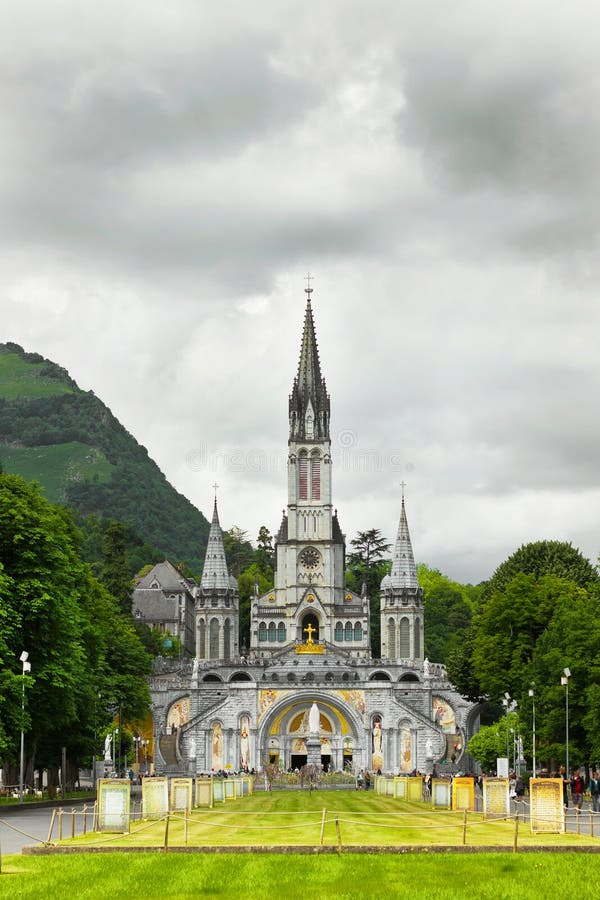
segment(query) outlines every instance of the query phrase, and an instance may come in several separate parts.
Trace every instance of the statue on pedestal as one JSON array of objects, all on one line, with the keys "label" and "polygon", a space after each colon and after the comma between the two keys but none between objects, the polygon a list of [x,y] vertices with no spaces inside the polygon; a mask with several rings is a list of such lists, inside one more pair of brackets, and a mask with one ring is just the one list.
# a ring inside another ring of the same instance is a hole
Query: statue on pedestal
[{"label": "statue on pedestal", "polygon": [[105,738],[104,749],[104,760],[107,762],[112,762],[111,748],[112,740],[112,734],[107,734]]},{"label": "statue on pedestal", "polygon": [[432,742],[430,738],[428,738],[426,742],[425,749],[425,755],[427,760],[433,759],[433,747]]},{"label": "statue on pedestal", "polygon": [[309,733],[312,735],[318,735],[320,726],[320,714],[319,709],[316,702],[313,702],[310,710],[309,717]]}]

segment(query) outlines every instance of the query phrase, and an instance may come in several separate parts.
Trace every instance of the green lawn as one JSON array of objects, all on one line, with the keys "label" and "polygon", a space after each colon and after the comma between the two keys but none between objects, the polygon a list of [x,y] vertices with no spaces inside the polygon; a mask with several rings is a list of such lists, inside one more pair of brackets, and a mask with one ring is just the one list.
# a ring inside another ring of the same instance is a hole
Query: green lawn
[{"label": "green lawn", "polygon": [[[426,804],[405,802],[367,792],[347,791],[286,791],[269,793],[257,793],[239,800],[218,804],[212,809],[195,809],[187,822],[187,844],[199,846],[319,846],[323,809],[327,810],[323,844],[330,846],[338,845],[338,825],[343,847],[415,845],[461,845],[463,841],[464,817],[462,812],[434,810]],[[165,822],[135,822],[129,835],[89,834],[69,843],[105,846],[161,847],[165,841]],[[466,843],[470,846],[502,846],[512,850],[515,831],[515,821],[484,821],[480,812],[467,815]],[[574,846],[578,844],[600,846],[600,838],[573,835],[532,835],[529,826],[521,821],[518,834],[518,846]],[[169,822],[169,846],[184,846],[186,842],[184,816],[176,813]],[[63,835],[70,831],[68,815],[63,826]]]},{"label": "green lawn", "polygon": [[550,897],[554,900],[597,897],[600,889],[599,861],[595,855],[507,854],[388,856],[349,854],[340,856],[285,855],[196,855],[139,853],[107,856],[82,855],[66,857],[8,857],[4,860],[0,880],[0,895],[12,898],[127,898],[248,897],[257,899],[280,897],[292,900],[324,898],[375,898],[402,897],[417,898],[486,898],[498,900]]}]

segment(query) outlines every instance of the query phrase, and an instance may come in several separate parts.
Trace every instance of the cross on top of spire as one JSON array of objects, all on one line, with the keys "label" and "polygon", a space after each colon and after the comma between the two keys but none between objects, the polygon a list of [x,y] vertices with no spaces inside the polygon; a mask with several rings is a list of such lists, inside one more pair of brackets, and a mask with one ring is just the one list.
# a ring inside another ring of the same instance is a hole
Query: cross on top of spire
[{"label": "cross on top of spire", "polygon": [[307,283],[307,287],[304,289],[307,296],[309,302],[310,302],[313,289],[310,285],[311,280],[314,280],[314,276],[307,272],[305,279]]}]

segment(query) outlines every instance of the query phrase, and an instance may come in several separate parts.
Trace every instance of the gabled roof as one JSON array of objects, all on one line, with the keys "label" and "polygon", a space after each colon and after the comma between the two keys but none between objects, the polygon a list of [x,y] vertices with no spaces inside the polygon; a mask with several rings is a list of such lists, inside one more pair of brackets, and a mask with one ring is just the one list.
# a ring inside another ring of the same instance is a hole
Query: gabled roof
[{"label": "gabled roof", "polygon": [[156,586],[165,592],[170,592],[186,590],[190,590],[190,586],[180,572],[166,559],[164,562],[156,564],[136,585],[136,589],[150,589]]}]

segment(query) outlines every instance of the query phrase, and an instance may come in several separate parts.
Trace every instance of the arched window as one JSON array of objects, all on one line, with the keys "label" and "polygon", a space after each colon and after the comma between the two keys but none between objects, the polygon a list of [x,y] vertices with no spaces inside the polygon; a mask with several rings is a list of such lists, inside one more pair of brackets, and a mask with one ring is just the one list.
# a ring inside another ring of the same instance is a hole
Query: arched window
[{"label": "arched window", "polygon": [[285,642],[286,638],[286,629],[284,623],[280,622],[277,629],[277,638],[278,642]]},{"label": "arched window", "polygon": [[276,642],[276,626],[274,622],[270,622],[268,626],[268,642]]},{"label": "arched window", "polygon": [[308,456],[306,451],[300,451],[298,459],[298,464],[299,490],[298,495],[300,500],[308,500]]},{"label": "arched window", "polygon": [[344,627],[341,622],[335,622],[335,631],[334,636],[335,640],[340,642],[344,640]]},{"label": "arched window", "polygon": [[414,657],[416,658],[420,657],[421,652],[420,649],[420,621],[418,617],[414,621]]},{"label": "arched window", "polygon": [[357,622],[354,627],[354,640],[357,641],[361,641],[362,639],[362,626],[360,622]]},{"label": "arched window", "polygon": [[404,617],[400,620],[400,658],[410,658],[410,635],[409,622],[408,618]]},{"label": "arched window", "polygon": [[320,500],[320,457],[318,451],[315,450],[311,457],[311,500]]},{"label": "arched window", "polygon": [[348,641],[352,641],[353,639],[353,627],[351,622],[347,622],[345,626],[345,640]]},{"label": "arched window", "polygon": [[387,632],[387,654],[388,658],[392,659],[396,658],[396,625],[394,619],[390,618],[388,621]]},{"label": "arched window", "polygon": [[210,622],[209,631],[209,659],[217,659],[219,656],[219,621],[214,617]]},{"label": "arched window", "polygon": [[258,641],[267,641],[267,628],[265,622],[260,622],[258,630]]},{"label": "arched window", "polygon": [[199,658],[204,659],[206,655],[206,625],[204,619],[201,619],[198,624],[199,642]]},{"label": "arched window", "polygon": [[229,660],[231,656],[231,629],[230,620],[227,618],[224,623],[224,647],[223,656],[225,660]]}]

